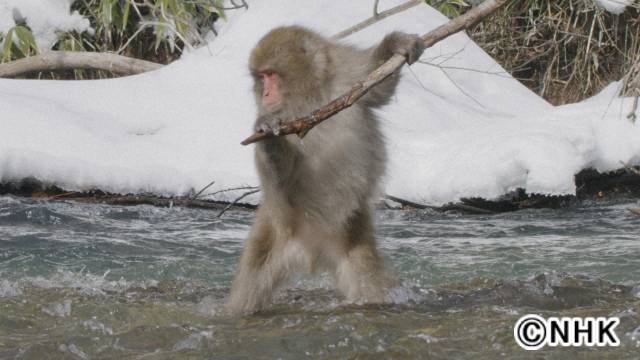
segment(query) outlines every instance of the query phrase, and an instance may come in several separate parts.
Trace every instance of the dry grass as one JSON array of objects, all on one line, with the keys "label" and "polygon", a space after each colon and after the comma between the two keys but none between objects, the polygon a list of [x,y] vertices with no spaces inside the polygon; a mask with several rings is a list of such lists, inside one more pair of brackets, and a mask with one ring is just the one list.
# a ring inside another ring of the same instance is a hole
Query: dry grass
[{"label": "dry grass", "polygon": [[621,80],[640,59],[640,3],[636,3],[619,16],[613,15],[598,7],[593,0],[521,0],[512,2],[499,12],[470,31],[472,38],[503,65],[509,71],[526,85],[552,103],[557,104],[576,102],[595,94],[612,81]]}]

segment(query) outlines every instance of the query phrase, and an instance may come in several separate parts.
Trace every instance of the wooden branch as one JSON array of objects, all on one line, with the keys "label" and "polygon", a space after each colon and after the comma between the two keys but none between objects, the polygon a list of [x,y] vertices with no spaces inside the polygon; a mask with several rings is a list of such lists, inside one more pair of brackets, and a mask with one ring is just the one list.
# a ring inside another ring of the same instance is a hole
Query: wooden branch
[{"label": "wooden branch", "polygon": [[55,195],[50,195],[45,192],[37,193],[42,197],[54,200],[58,200],[73,201],[83,203],[95,203],[113,205],[126,206],[149,205],[157,207],[178,207],[225,211],[232,209],[256,210],[257,206],[252,204],[238,202],[243,198],[236,199],[234,202],[211,200],[200,200],[189,197],[175,197],[169,198],[152,195],[126,195],[112,194],[92,195],[87,193],[77,192],[67,192]]},{"label": "wooden branch", "polygon": [[626,170],[630,172],[639,176],[640,176],[640,170],[635,168],[632,166],[622,161],[620,161],[620,163],[624,168]]},{"label": "wooden branch", "polygon": [[222,215],[238,203],[239,201],[248,196],[259,192],[261,190],[257,189],[255,189],[247,192],[238,197],[231,202],[224,208],[221,210],[217,216],[218,218],[222,217]]},{"label": "wooden branch", "polygon": [[[246,145],[269,138],[294,134],[305,134],[312,128],[339,112],[351,106],[374,86],[381,82],[405,64],[406,60],[403,56],[396,54],[369,75],[367,79],[354,85],[351,90],[308,115],[282,124],[277,135],[271,132],[257,132],[240,143]],[[475,24],[505,4],[508,0],[486,0],[486,1],[464,14],[422,36],[424,43],[427,48],[448,37]]]},{"label": "wooden branch", "polygon": [[491,210],[473,206],[467,204],[459,203],[452,203],[442,206],[435,206],[420,204],[403,199],[393,196],[387,194],[383,198],[398,203],[403,206],[401,207],[404,209],[408,208],[413,209],[418,209],[422,210],[427,209],[433,210],[439,212],[455,211],[459,211],[463,213],[472,214],[479,214],[490,215],[498,213]]},{"label": "wooden branch", "polygon": [[439,208],[436,206],[431,206],[417,203],[390,195],[386,194],[384,197],[384,199],[393,201],[394,202],[398,203],[404,207],[407,207],[417,209],[429,209],[436,210]]},{"label": "wooden branch", "polygon": [[374,16],[371,17],[359,23],[332,36],[332,39],[341,39],[361,30],[386,18],[406,10],[422,3],[423,3],[423,0],[410,0],[405,3],[399,5],[382,12],[377,13],[377,1],[375,5]]},{"label": "wooden branch", "polygon": [[629,208],[628,210],[632,213],[636,215],[640,216],[640,208]]},{"label": "wooden branch", "polygon": [[109,71],[119,75],[132,75],[146,72],[158,69],[164,65],[156,63],[109,53],[84,52],[64,51],[49,51],[38,55],[29,57],[6,63],[0,64],[0,78],[10,78],[33,72],[61,70],[89,69]]},{"label": "wooden branch", "polygon": [[210,187],[215,184],[215,180],[212,181],[196,193],[190,198],[194,200],[197,199],[198,199],[199,196]]}]

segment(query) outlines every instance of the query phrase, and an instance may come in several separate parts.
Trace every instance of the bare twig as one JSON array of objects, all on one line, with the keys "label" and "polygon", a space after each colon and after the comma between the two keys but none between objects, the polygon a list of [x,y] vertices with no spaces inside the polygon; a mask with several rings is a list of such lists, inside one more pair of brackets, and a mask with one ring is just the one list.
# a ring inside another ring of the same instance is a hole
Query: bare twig
[{"label": "bare twig", "polygon": [[463,204],[455,203],[457,204],[453,204],[445,205],[438,210],[443,212],[450,211],[459,211],[465,213],[475,214],[488,215],[497,214],[497,212],[490,210],[481,208],[474,206]]},{"label": "bare twig", "polygon": [[465,96],[470,99],[478,105],[483,108],[487,108],[486,107],[465,90],[451,77],[447,71],[442,68],[440,68],[440,69],[447,79]]},{"label": "bare twig", "polygon": [[[243,141],[241,145],[246,145],[269,138],[294,134],[304,134],[317,125],[339,112],[351,106],[374,86],[381,82],[405,64],[406,60],[404,56],[396,54],[369,75],[367,79],[354,85],[351,90],[308,115],[282,124],[277,135],[271,132],[263,132],[255,133]],[[422,36],[426,47],[431,47],[436,43],[456,33],[473,25],[505,4],[508,0],[488,0],[466,13]]]},{"label": "bare twig", "polygon": [[211,193],[206,194],[203,196],[212,196],[221,193],[233,191],[242,190],[255,190],[259,188],[255,186],[240,186],[242,187],[237,187],[219,190]]},{"label": "bare twig", "polygon": [[52,196],[51,195],[51,199],[59,199],[64,198],[75,195],[78,193],[71,191],[73,192],[67,192],[60,194]]},{"label": "bare twig", "polygon": [[223,208],[217,216],[219,218],[227,211],[238,203],[239,201],[248,196],[256,193],[260,191],[259,189],[258,189],[246,192],[234,200],[230,203],[224,208]]},{"label": "bare twig", "polygon": [[428,209],[440,212],[455,211],[460,211],[464,213],[477,214],[483,214],[485,215],[496,214],[496,212],[491,210],[481,208],[474,206],[459,203],[455,203],[449,204],[442,206],[433,206],[415,203],[408,200],[403,199],[393,196],[389,195],[385,195],[385,199],[398,203],[405,207],[416,209]]},{"label": "bare twig", "polygon": [[470,68],[453,66],[447,66],[441,65],[426,61],[419,61],[419,63],[422,64],[446,70],[455,70],[472,72],[495,76],[505,78],[512,78],[507,71],[490,71]]},{"label": "bare twig", "polygon": [[239,204],[238,201],[232,204],[220,201],[208,201],[189,198],[178,197],[174,198],[165,198],[154,196],[132,195],[95,196],[84,196],[80,194],[76,196],[70,196],[58,197],[55,199],[74,201],[84,203],[102,203],[112,205],[130,206],[141,205],[149,205],[159,207],[178,207],[217,210],[223,209],[228,210],[231,208],[240,209],[255,209],[256,206],[249,204]]},{"label": "bare twig", "polygon": [[213,5],[212,8],[218,10],[223,10],[223,11],[240,9],[244,8],[248,10],[248,5],[245,0],[240,0],[241,4],[237,4],[234,0],[229,1],[231,2],[232,6],[228,7],[219,6]]},{"label": "bare twig", "polygon": [[633,122],[635,122],[637,118],[636,112],[638,111],[639,102],[640,94],[640,59],[635,62],[635,63],[628,72],[623,79],[623,83],[622,96],[634,97],[632,108],[627,117],[627,118]]},{"label": "bare twig", "polygon": [[376,2],[374,12],[374,16],[363,21],[332,36],[332,39],[341,39],[361,30],[386,18],[406,10],[422,3],[422,0],[410,0],[406,2],[383,12],[377,13],[377,0]]},{"label": "bare twig", "polygon": [[378,17],[379,15],[378,9],[379,1],[380,0],[375,0],[374,2],[373,17]]},{"label": "bare twig", "polygon": [[637,169],[622,161],[620,161],[620,162],[626,170],[631,172],[635,174],[640,176],[640,170]]},{"label": "bare twig", "polygon": [[89,69],[109,71],[119,75],[133,75],[159,69],[163,65],[147,61],[109,53],[82,52],[64,51],[49,51],[44,53],[10,62],[0,64],[0,77],[5,78],[9,78],[32,72],[60,70]]},{"label": "bare twig", "polygon": [[640,95],[634,97],[632,108],[630,112],[627,116],[627,117],[630,121],[635,122],[637,118],[636,112],[638,111],[638,110]]},{"label": "bare twig", "polygon": [[442,95],[436,92],[424,85],[420,78],[409,68],[409,70],[412,75],[414,79],[423,90],[436,97],[446,102],[446,98]]},{"label": "bare twig", "polygon": [[393,201],[394,202],[398,203],[405,207],[408,207],[416,209],[431,209],[436,210],[437,208],[438,207],[426,205],[413,202],[390,195],[389,196],[388,194],[384,196],[384,199]]},{"label": "bare twig", "polygon": [[196,199],[207,189],[212,186],[215,182],[215,181],[216,180],[212,181],[193,196],[192,195],[192,199]]}]

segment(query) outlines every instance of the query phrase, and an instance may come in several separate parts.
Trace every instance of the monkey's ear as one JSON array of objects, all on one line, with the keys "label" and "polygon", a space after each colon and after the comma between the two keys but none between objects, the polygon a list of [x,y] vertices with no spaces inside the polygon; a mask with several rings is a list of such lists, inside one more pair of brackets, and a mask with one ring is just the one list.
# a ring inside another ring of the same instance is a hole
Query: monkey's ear
[{"label": "monkey's ear", "polygon": [[311,62],[312,68],[316,76],[320,75],[325,74],[330,62],[329,60],[328,47],[324,44],[320,43],[317,39],[306,39],[302,45],[302,53],[309,57]]},{"label": "monkey's ear", "polygon": [[301,54],[307,55],[311,55],[318,51],[319,45],[318,47],[318,40],[313,38],[308,35],[303,37],[299,43],[299,49]]}]

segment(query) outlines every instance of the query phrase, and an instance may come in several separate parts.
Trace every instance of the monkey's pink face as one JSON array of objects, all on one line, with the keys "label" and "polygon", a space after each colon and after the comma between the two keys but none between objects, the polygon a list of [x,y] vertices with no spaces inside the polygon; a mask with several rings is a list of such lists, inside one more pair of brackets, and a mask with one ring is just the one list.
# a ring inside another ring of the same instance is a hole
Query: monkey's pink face
[{"label": "monkey's pink face", "polygon": [[269,70],[266,70],[258,72],[259,81],[261,82],[262,88],[261,102],[263,106],[270,107],[277,105],[281,102],[281,97],[279,89],[279,83],[280,79],[279,76],[276,72]]}]

